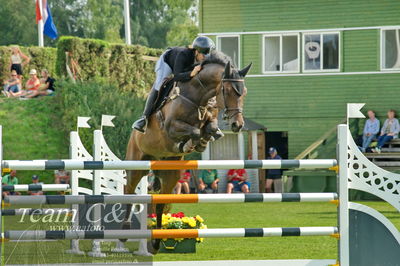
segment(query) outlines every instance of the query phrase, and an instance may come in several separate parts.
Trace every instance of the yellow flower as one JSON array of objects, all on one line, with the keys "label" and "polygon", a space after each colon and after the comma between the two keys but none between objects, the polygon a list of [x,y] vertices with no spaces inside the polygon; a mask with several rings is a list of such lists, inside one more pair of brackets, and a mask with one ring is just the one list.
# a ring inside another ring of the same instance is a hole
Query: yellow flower
[{"label": "yellow flower", "polygon": [[196,221],[192,219],[190,219],[188,224],[189,224],[190,227],[196,227]]},{"label": "yellow flower", "polygon": [[202,216],[196,215],[196,217],[195,217],[197,221],[199,221],[201,223],[205,222],[203,221],[205,220],[201,217]]},{"label": "yellow flower", "polygon": [[175,240],[179,242],[184,240],[184,238],[175,238]]},{"label": "yellow flower", "polygon": [[182,220],[183,223],[189,224],[190,220],[190,218],[188,217],[183,217]]},{"label": "yellow flower", "polygon": [[196,238],[196,241],[199,242],[203,242],[204,240],[204,238]]},{"label": "yellow flower", "polygon": [[200,229],[207,229],[207,225],[203,224],[201,224],[200,227]]}]

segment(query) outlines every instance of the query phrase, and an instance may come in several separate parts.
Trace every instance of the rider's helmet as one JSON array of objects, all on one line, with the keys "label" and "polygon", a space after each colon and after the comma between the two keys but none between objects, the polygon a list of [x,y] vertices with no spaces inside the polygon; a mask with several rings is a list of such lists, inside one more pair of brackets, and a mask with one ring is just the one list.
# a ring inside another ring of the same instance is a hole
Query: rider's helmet
[{"label": "rider's helmet", "polygon": [[209,54],[210,51],[215,48],[214,42],[209,38],[205,36],[199,36],[198,38],[197,36],[193,42],[192,47],[200,53],[205,54]]}]

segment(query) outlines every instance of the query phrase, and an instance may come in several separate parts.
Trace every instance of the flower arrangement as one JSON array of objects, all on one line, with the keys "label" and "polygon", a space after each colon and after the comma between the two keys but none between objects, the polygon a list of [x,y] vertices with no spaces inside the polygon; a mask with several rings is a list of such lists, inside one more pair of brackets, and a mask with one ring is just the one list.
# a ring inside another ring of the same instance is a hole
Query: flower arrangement
[{"label": "flower arrangement", "polygon": [[[162,229],[207,229],[207,226],[204,224],[204,220],[201,216],[197,215],[194,217],[186,216],[182,211],[177,213],[170,213],[162,215]],[[157,224],[156,219],[156,214],[149,214],[149,229],[155,229]],[[196,238],[197,242],[203,242],[203,238]],[[179,241],[183,241],[183,238],[176,238],[175,240]]]}]

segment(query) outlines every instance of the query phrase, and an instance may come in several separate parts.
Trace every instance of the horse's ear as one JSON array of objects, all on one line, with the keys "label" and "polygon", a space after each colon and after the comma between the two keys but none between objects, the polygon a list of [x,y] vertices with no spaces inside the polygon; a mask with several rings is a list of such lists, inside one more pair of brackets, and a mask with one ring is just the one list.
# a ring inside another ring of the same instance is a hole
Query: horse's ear
[{"label": "horse's ear", "polygon": [[241,70],[240,69],[239,73],[241,77],[245,77],[250,69],[252,65],[252,61],[250,64]]},{"label": "horse's ear", "polygon": [[229,60],[225,67],[225,72],[224,76],[225,78],[229,78],[231,75],[231,66]]}]

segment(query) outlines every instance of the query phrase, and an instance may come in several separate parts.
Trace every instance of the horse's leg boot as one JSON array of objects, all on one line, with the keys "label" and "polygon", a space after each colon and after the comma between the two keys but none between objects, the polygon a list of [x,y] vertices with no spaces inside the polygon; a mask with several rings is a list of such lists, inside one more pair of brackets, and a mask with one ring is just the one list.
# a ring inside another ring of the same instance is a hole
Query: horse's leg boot
[{"label": "horse's leg boot", "polygon": [[141,133],[145,133],[147,127],[148,121],[149,118],[152,113],[154,104],[156,100],[158,95],[158,91],[152,89],[147,99],[145,106],[144,111],[141,118],[134,122],[133,126],[132,127],[137,130],[141,132]]},{"label": "horse's leg boot", "polygon": [[213,136],[215,141],[216,140],[217,140],[223,137],[224,137],[224,133],[218,128],[218,129]]}]

